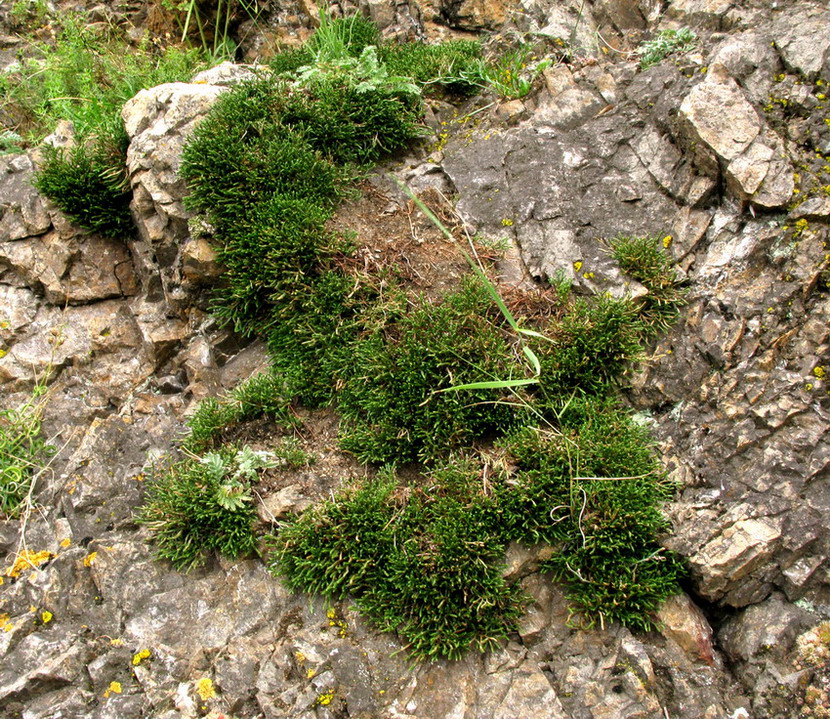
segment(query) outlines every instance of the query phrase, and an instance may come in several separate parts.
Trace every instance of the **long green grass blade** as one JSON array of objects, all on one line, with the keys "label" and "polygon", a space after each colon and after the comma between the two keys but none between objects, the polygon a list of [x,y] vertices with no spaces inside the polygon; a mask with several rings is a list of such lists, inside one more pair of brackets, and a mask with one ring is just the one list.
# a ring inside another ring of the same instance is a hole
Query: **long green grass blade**
[{"label": "long green grass blade", "polygon": [[458,385],[442,389],[441,392],[466,390],[485,389],[506,389],[515,387],[526,386],[538,383],[538,378],[530,378],[528,379],[506,380],[483,381]]}]

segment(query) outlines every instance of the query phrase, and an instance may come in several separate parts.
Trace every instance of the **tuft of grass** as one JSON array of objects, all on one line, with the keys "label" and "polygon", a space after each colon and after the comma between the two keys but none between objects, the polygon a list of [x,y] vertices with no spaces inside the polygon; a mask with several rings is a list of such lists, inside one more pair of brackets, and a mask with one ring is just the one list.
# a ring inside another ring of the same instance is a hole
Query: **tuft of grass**
[{"label": "tuft of grass", "polygon": [[316,63],[322,64],[338,61],[348,57],[358,58],[367,47],[380,45],[380,31],[374,23],[358,14],[340,18],[331,18],[325,10],[321,8],[320,15],[320,24],[304,47],[311,55]]},{"label": "tuft of grass", "polygon": [[657,64],[668,56],[677,52],[684,52],[694,48],[697,41],[697,35],[690,28],[684,28],[663,30],[653,39],[643,42],[637,51],[640,56],[640,68],[644,70]]},{"label": "tuft of grass", "polygon": [[640,320],[646,334],[653,335],[666,331],[676,322],[681,307],[685,304],[684,291],[680,288],[676,273],[672,266],[671,260],[665,251],[664,242],[671,241],[670,237],[662,239],[655,237],[630,237],[621,235],[611,240],[610,244],[613,255],[623,271],[646,287],[648,295],[641,300],[639,311]]},{"label": "tuft of grass", "polygon": [[434,45],[416,42],[383,45],[380,49],[380,55],[392,74],[411,78],[428,94],[437,89],[452,94],[462,96],[474,95],[486,86],[487,81],[485,64],[482,59],[481,44],[476,41],[457,40]]},{"label": "tuft of grass", "polygon": [[488,65],[485,76],[488,83],[496,93],[503,97],[511,99],[526,97],[531,90],[536,79],[554,61],[550,58],[537,58],[532,45],[523,45],[513,50],[507,51]]},{"label": "tuft of grass", "polygon": [[256,481],[258,470],[269,465],[269,460],[246,447],[241,450],[226,447],[202,456],[192,455],[181,461],[159,469],[149,484],[145,501],[137,519],[154,533],[158,557],[170,561],[177,570],[188,571],[203,564],[212,550],[232,558],[254,553],[257,541],[253,529],[255,514],[251,492],[252,482]]},{"label": "tuft of grass", "polygon": [[43,464],[44,459],[54,453],[55,449],[41,437],[41,420],[43,405],[43,395],[47,389],[44,381],[36,384],[29,399],[16,408],[0,410],[0,516],[7,517],[15,516],[30,490],[35,477]]},{"label": "tuft of grass", "polygon": [[316,460],[315,456],[304,449],[301,442],[295,437],[285,437],[279,441],[273,450],[274,457],[278,464],[282,464],[289,468],[296,469],[312,466]]}]

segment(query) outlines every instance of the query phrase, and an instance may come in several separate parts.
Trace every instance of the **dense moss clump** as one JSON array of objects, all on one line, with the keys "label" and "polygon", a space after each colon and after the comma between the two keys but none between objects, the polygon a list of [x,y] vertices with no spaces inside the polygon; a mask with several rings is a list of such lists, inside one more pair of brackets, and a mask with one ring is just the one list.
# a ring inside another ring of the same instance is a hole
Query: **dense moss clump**
[{"label": "dense moss clump", "polygon": [[400,491],[398,479],[388,468],[362,485],[345,491],[287,524],[272,542],[272,568],[297,590],[318,592],[333,599],[353,595],[359,608],[384,630],[397,630],[417,658],[459,657],[472,645],[483,650],[508,633],[522,609],[521,593],[503,579],[501,564],[504,548],[490,518],[491,506],[474,488],[475,472],[472,463],[461,461],[431,473],[428,485]]},{"label": "dense moss clump", "polygon": [[121,133],[116,141],[95,140],[88,144],[81,144],[68,151],[49,146],[45,147],[45,160],[35,180],[37,189],[52,200],[69,218],[81,226],[108,237],[123,238],[132,232],[133,224],[129,207],[131,196],[126,171],[125,157],[127,142],[126,134]]},{"label": "dense moss clump", "polygon": [[362,460],[377,463],[433,460],[455,447],[469,444],[472,440],[502,431],[514,422],[514,407],[494,403],[505,397],[503,392],[491,389],[466,392],[448,391],[455,385],[504,377],[515,363],[515,356],[499,322],[500,317],[483,287],[471,278],[462,289],[435,303],[422,300],[405,315],[372,334],[359,339],[352,347],[352,369],[338,398],[344,421],[341,445]]},{"label": "dense moss clump", "polygon": [[186,571],[202,564],[210,551],[214,550],[232,558],[253,552],[257,546],[253,528],[255,514],[250,493],[250,484],[260,463],[253,461],[254,453],[245,450],[238,452],[233,448],[224,448],[216,452],[207,453],[202,458],[190,458],[165,468],[160,468],[154,480],[149,483],[147,498],[138,520],[154,531],[158,556],[169,561],[178,569]]},{"label": "dense moss clump", "polygon": [[[657,540],[668,528],[658,506],[673,491],[655,456],[649,434],[613,396],[649,335],[662,326],[681,300],[673,273],[659,245],[629,238],[612,244],[622,269],[647,287],[652,299],[573,298],[562,284],[546,317],[513,315],[481,268],[436,299],[405,292],[389,270],[358,269],[349,244],[333,233],[328,222],[357,165],[369,163],[419,137],[420,87],[436,83],[450,88],[453,74],[472,83],[478,47],[460,43],[439,51],[413,46],[375,49],[378,40],[364,20],[325,21],[315,40],[275,63],[283,74],[246,83],[223,95],[184,150],[182,172],[190,187],[190,206],[208,216],[226,273],[212,303],[217,316],[240,332],[266,339],[273,367],[220,400],[207,399],[193,416],[188,447],[197,453],[220,446],[224,431],[257,416],[269,416],[284,428],[292,425],[291,404],[335,406],[341,415],[340,447],[373,466],[364,479],[284,523],[269,540],[271,569],[291,587],[333,598],[353,597],[359,609],[381,628],[398,632],[416,658],[459,657],[470,647],[485,649],[511,632],[524,604],[520,590],[504,579],[502,563],[507,542],[548,542],[556,549],[545,567],[565,584],[574,612],[587,624],[619,621],[638,629],[652,625],[651,612],[675,589],[683,567]],[[220,530],[202,546],[237,553],[252,548],[245,484],[216,480],[235,492],[230,500],[205,482],[203,466],[218,467],[215,451],[175,467],[152,486],[144,517],[158,533],[161,554],[184,568],[201,559],[191,548],[212,522]]]}]

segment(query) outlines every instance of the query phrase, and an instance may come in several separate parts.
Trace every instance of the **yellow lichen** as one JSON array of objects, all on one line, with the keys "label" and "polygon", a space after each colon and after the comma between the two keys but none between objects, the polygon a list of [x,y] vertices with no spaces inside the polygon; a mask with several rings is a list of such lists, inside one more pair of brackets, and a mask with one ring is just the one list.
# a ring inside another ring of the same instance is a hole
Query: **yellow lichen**
[{"label": "yellow lichen", "polygon": [[48,623],[52,620],[53,616],[53,615],[50,611],[46,610],[44,610],[41,614],[41,620],[43,624],[47,624]]},{"label": "yellow lichen", "polygon": [[69,538],[64,538],[59,543],[61,548],[68,548],[71,544],[71,539]]},{"label": "yellow lichen", "polygon": [[29,568],[37,568],[44,563],[51,559],[54,555],[48,551],[33,552],[28,550],[23,550],[17,556],[13,564],[6,570],[5,575],[11,578],[17,578],[23,570]]},{"label": "yellow lichen", "polygon": [[133,655],[132,662],[133,666],[137,666],[141,664],[144,659],[148,659],[151,655],[151,651],[145,648]]},{"label": "yellow lichen", "polygon": [[122,686],[120,682],[116,681],[112,681],[103,695],[104,698],[108,698],[112,694],[122,694]]},{"label": "yellow lichen", "polygon": [[90,552],[83,560],[83,565],[86,567],[90,567],[95,560],[97,556],[97,552]]},{"label": "yellow lichen", "polygon": [[331,704],[336,693],[333,690],[322,694],[317,697],[315,704],[319,706],[327,706]]},{"label": "yellow lichen", "polygon": [[813,370],[813,374],[817,379],[822,380],[826,377],[826,369],[822,366],[816,366]]},{"label": "yellow lichen", "polygon": [[196,692],[203,701],[206,701],[217,696],[215,688],[211,679],[206,677],[198,680],[195,687]]}]

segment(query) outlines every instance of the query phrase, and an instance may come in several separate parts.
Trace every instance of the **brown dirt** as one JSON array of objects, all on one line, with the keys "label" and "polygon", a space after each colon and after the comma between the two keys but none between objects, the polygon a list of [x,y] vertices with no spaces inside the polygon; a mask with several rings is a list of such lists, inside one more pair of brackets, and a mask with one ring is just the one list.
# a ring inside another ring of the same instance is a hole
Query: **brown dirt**
[{"label": "brown dirt", "polygon": [[[294,434],[300,441],[303,449],[313,457],[313,463],[306,467],[296,468],[272,469],[265,472],[257,486],[257,490],[263,498],[287,486],[296,485],[303,495],[314,501],[328,496],[344,485],[367,476],[368,469],[350,455],[340,450],[337,441],[340,418],[337,412],[331,409],[306,410],[300,408],[296,414],[301,423]],[[272,450],[282,433],[274,431],[269,435],[261,436],[252,446],[259,450]]]},{"label": "brown dirt", "polygon": [[[345,261],[345,265],[355,271],[378,275],[391,272],[404,288],[413,295],[423,295],[432,301],[459,287],[461,277],[469,273],[469,267],[458,246],[469,246],[468,241],[447,200],[434,191],[428,191],[421,198],[451,231],[456,239],[454,244],[425,217],[412,201],[401,204],[373,183],[366,181],[359,185],[360,197],[343,203],[330,224],[331,230],[345,235],[356,234],[358,247],[353,257]],[[477,246],[476,250],[483,262],[495,259],[488,250]]]}]

